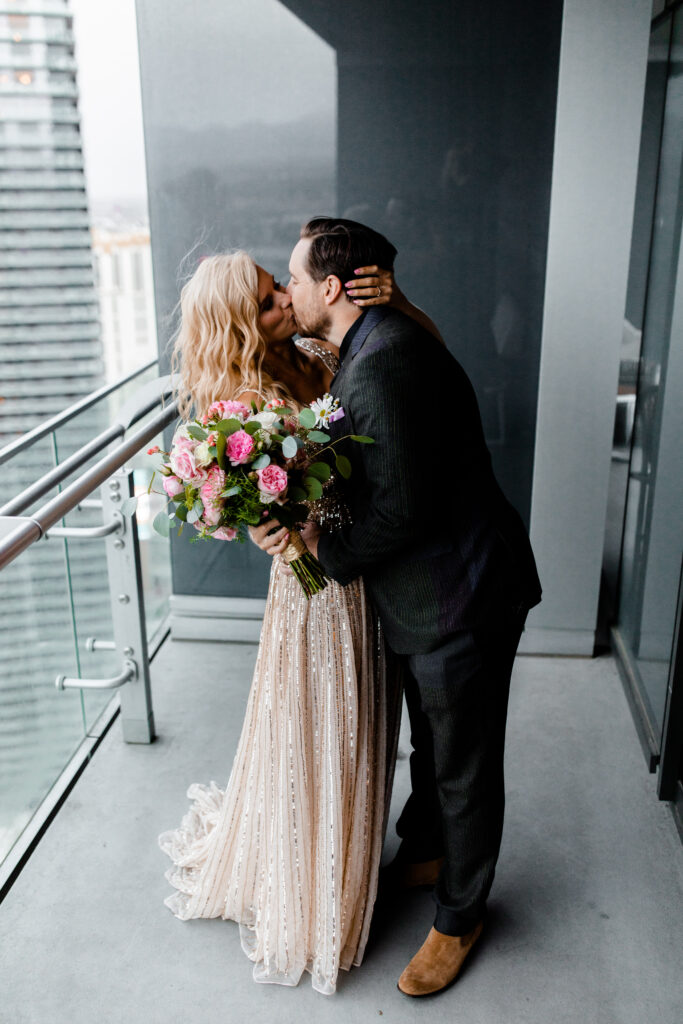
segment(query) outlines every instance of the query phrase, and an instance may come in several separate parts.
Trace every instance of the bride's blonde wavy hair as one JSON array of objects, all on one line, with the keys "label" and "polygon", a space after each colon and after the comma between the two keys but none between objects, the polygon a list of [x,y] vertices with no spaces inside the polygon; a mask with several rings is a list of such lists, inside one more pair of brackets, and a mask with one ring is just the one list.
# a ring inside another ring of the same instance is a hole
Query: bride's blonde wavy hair
[{"label": "bride's blonde wavy hair", "polygon": [[183,420],[202,415],[213,401],[237,398],[240,392],[253,391],[266,400],[276,399],[292,402],[290,394],[264,370],[263,364],[266,351],[266,343],[259,326],[258,279],[256,265],[247,253],[239,250],[229,254],[218,254],[204,259],[182,289],[180,300],[181,323],[174,343],[171,361],[171,371],[178,376],[174,394]]}]

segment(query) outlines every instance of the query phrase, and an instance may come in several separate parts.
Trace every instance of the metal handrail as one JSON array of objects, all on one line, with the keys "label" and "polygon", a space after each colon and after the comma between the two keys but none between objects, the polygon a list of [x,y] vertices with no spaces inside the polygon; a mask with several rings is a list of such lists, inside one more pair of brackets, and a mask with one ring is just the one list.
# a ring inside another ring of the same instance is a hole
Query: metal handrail
[{"label": "metal handrail", "polygon": [[54,525],[71,511],[97,487],[123,466],[147,442],[153,438],[177,416],[177,403],[174,401],[89,470],[29,517],[19,517],[17,526],[9,531],[0,542],[0,569],[3,568],[39,539]]},{"label": "metal handrail", "polygon": [[91,539],[105,537],[116,532],[121,532],[124,526],[123,515],[119,512],[114,512],[111,520],[98,526],[84,527],[73,526],[69,527],[65,527],[53,526],[45,535],[45,539],[54,538],[78,538],[82,539],[87,538]]},{"label": "metal handrail", "polygon": [[55,682],[56,689],[62,690],[71,688],[78,689],[94,689],[101,690],[118,688],[130,680],[135,679],[137,675],[137,664],[130,659],[125,659],[121,670],[116,676],[105,678],[89,678],[69,677],[65,675],[57,675]]},{"label": "metal handrail", "polygon": [[66,409],[38,425],[30,431],[22,435],[0,450],[0,465],[7,461],[74,417],[89,408],[100,400],[152,367],[159,361],[155,358],[112,384],[108,384],[84,397]]},{"label": "metal handrail", "polygon": [[127,429],[142,418],[158,404],[159,399],[172,391],[173,379],[170,375],[156,379],[143,387],[141,391],[150,390],[151,394],[142,405],[136,403],[134,409],[126,405],[120,410],[117,422],[112,425],[43,476],[0,507],[0,516],[20,516],[25,510],[63,481],[111,442],[124,435]]}]

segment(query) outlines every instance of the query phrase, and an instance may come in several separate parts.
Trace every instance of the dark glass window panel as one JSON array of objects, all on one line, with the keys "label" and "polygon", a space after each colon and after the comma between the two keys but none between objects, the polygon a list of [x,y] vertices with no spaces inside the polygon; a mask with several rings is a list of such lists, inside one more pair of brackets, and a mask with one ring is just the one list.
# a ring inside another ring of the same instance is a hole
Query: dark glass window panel
[{"label": "dark glass window panel", "polygon": [[[302,221],[321,213],[347,215],[381,229],[398,247],[397,278],[405,293],[430,313],[475,384],[496,472],[507,494],[527,520],[530,503],[561,15],[561,2],[436,2],[421,6],[406,2],[330,5],[308,0],[256,0],[248,5],[213,1],[197,6],[148,0],[141,5],[140,36],[158,323],[166,324],[178,300],[178,287],[206,253],[243,246],[276,277],[283,276]],[[268,565],[250,547],[195,551],[173,538],[175,586],[181,592],[257,596],[264,594]]]}]

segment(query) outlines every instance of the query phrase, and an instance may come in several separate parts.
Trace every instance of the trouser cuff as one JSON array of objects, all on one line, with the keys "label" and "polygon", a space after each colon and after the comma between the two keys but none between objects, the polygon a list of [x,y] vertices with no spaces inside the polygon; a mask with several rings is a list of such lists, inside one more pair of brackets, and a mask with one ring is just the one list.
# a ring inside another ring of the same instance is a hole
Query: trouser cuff
[{"label": "trouser cuff", "polygon": [[471,908],[465,911],[457,911],[437,902],[437,908],[434,926],[437,931],[443,934],[451,936],[464,936],[471,932],[486,915],[486,907]]}]

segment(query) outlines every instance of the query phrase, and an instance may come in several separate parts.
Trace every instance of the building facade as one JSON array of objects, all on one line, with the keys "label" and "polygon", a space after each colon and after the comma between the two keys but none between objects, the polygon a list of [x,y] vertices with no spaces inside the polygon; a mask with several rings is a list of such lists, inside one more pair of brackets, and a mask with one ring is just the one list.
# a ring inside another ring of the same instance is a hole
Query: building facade
[{"label": "building facade", "polygon": [[92,243],[96,269],[96,284],[99,303],[102,343],[105,359],[107,380],[112,381],[121,378],[157,356],[157,344],[149,230],[140,229],[124,230],[109,230],[100,227],[93,229]]},{"label": "building facade", "polygon": [[[68,0],[6,0],[0,6],[0,448],[102,385],[105,371],[95,283],[79,118],[77,74],[71,17]],[[0,597],[3,609],[0,643],[4,657],[0,686],[3,738],[1,761],[0,859],[83,737],[83,720],[91,720],[99,699],[63,696],[53,688],[57,671],[75,672],[79,665],[72,638],[72,616],[83,634],[108,635],[110,614],[104,551],[83,541],[41,543],[1,574]],[[107,411],[100,406],[85,412],[1,467],[3,504],[108,425]],[[70,522],[90,525],[85,512]]]}]

